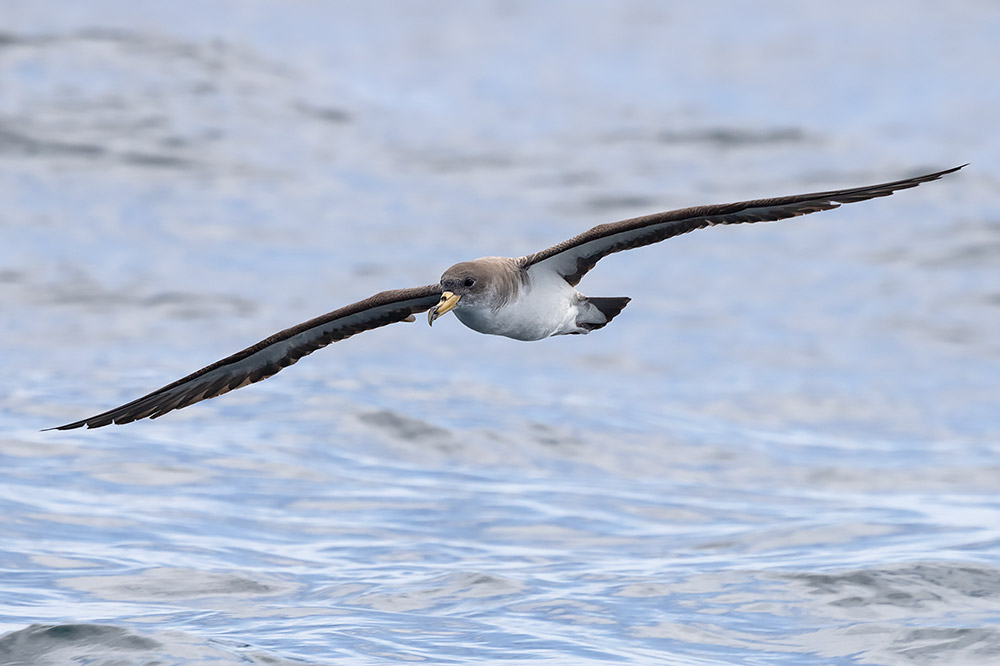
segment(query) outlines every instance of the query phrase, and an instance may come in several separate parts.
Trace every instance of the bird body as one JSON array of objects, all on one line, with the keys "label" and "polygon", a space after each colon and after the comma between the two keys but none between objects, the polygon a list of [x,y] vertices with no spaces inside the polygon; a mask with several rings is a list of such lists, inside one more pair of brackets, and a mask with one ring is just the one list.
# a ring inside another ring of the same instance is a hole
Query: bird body
[{"label": "bird body", "polygon": [[[595,303],[607,300],[624,300],[616,315],[629,299],[589,299],[574,288],[549,264],[536,264],[524,269],[518,259],[499,257],[486,257],[455,265],[443,274],[441,284],[447,292],[461,295],[454,308],[455,315],[465,326],[480,333],[498,335],[522,341],[536,341],[550,336],[588,333],[607,324],[614,315],[608,316]],[[442,312],[438,309],[430,311],[429,322],[433,322]],[[487,285],[482,292],[475,291],[477,285]],[[472,284],[465,286],[465,280],[473,280]]]},{"label": "bird body", "polygon": [[453,309],[460,322],[476,331],[530,342],[554,335],[585,334],[605,326],[630,302],[627,297],[586,297],[575,288],[582,278],[601,259],[616,252],[641,247],[708,226],[774,221],[837,208],[842,204],[882,197],[938,179],[966,166],[876,185],[674,210],[601,225],[544,250],[517,258],[487,257],[454,265],[445,272],[437,284],[383,292],[271,335],[260,342],[137,399],[103,413],[52,429],[92,428],[159,416],[272,376],[317,349],[365,331],[398,322],[413,321],[415,314],[427,311],[429,324]]}]

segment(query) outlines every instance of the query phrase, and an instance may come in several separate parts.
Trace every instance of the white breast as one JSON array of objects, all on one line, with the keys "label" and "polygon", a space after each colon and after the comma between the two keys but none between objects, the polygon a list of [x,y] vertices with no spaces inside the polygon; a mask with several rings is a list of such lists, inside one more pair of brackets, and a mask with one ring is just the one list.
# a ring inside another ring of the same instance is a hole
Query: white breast
[{"label": "white breast", "polygon": [[499,309],[485,308],[455,308],[455,314],[463,324],[481,333],[500,335],[523,341],[533,341],[554,335],[583,332],[576,324],[577,314],[577,305],[583,297],[558,274],[551,270],[537,270],[533,267],[528,272],[528,280],[519,290],[517,298]]}]

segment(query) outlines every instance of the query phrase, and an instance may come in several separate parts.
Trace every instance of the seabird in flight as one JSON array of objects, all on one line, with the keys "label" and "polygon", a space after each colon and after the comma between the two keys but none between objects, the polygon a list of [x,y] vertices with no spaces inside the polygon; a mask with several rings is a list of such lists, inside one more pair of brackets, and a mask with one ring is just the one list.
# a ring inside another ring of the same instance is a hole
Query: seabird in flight
[{"label": "seabird in flight", "polygon": [[452,310],[464,325],[478,332],[531,341],[555,335],[586,334],[607,325],[630,302],[628,297],[586,297],[575,287],[603,256],[647,245],[708,226],[772,221],[795,217],[883,196],[936,180],[965,166],[878,185],[725,204],[701,206],[648,215],[599,226],[547,249],[518,258],[488,257],[457,264],[446,270],[438,284],[383,292],[284,330],[140,398],[100,414],[51,429],[63,430],[126,423],[145,418],[156,418],[170,412],[268,378],[317,349],[359,333],[401,321],[415,321],[414,314],[428,311],[429,324]]}]

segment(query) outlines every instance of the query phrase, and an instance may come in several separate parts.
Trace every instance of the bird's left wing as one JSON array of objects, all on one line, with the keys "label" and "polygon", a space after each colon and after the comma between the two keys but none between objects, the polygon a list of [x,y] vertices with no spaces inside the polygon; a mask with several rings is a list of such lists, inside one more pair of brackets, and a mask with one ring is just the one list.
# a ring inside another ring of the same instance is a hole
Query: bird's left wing
[{"label": "bird's left wing", "polygon": [[399,290],[386,291],[279,332],[247,348],[133,401],[111,410],[86,419],[49,429],[67,430],[86,426],[92,428],[101,427],[112,423],[123,424],[147,417],[156,418],[170,412],[267,378],[295,363],[301,358],[324,346],[347,338],[355,334],[401,321],[412,320],[413,315],[427,310],[439,302],[441,291],[439,284]]},{"label": "bird's left wing", "polygon": [[555,269],[571,285],[576,286],[584,275],[601,259],[610,254],[655,243],[671,237],[709,226],[780,220],[838,207],[842,204],[858,202],[874,198],[888,196],[899,190],[915,187],[962,169],[964,165],[957,167],[916,177],[870,186],[733,203],[701,206],[654,214],[613,223],[600,225],[550,248],[517,259],[523,269],[542,264]]}]

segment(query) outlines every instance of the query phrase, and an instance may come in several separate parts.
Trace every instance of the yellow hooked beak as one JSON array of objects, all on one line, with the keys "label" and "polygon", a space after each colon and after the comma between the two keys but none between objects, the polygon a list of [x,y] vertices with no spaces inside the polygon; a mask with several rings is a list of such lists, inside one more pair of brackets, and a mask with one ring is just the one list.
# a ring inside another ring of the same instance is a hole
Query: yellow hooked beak
[{"label": "yellow hooked beak", "polygon": [[441,298],[437,306],[436,306],[428,312],[428,323],[432,326],[434,320],[450,311],[454,309],[460,300],[461,296],[449,291],[442,292]]}]

